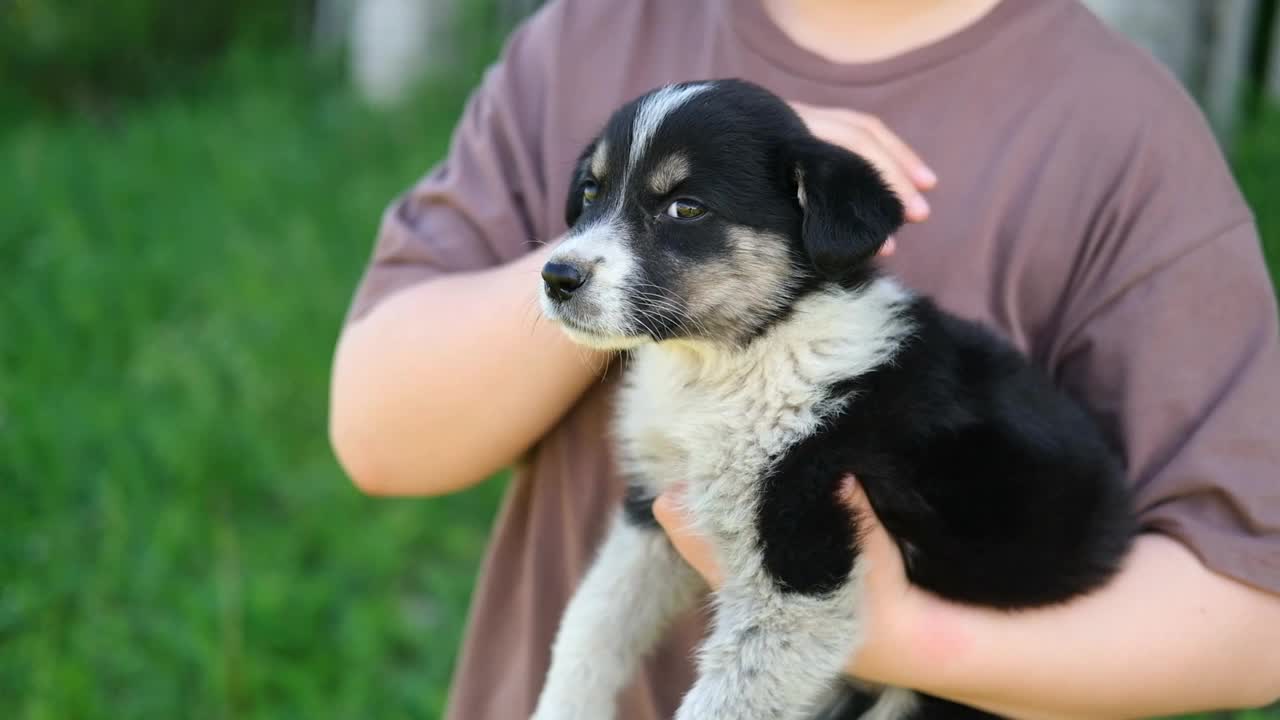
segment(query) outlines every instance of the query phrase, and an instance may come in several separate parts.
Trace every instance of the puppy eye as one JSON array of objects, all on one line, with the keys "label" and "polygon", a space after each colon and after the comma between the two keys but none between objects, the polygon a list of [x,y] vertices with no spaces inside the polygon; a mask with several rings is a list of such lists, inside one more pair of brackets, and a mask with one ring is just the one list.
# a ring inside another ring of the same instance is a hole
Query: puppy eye
[{"label": "puppy eye", "polygon": [[667,215],[674,218],[687,220],[699,218],[706,213],[706,207],[695,201],[688,199],[678,199],[669,206],[666,211]]},{"label": "puppy eye", "polygon": [[582,199],[584,204],[589,204],[593,202],[598,198],[599,192],[599,187],[597,183],[593,181],[586,181],[582,187]]}]

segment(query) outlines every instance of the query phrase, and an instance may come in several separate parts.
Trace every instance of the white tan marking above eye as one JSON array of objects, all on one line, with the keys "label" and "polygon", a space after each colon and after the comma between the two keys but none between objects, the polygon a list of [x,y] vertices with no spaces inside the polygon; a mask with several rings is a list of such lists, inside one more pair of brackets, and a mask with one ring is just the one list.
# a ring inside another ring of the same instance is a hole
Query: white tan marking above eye
[{"label": "white tan marking above eye", "polygon": [[598,181],[604,177],[607,165],[609,147],[606,140],[601,139],[592,155],[590,163],[590,170],[594,178]]},{"label": "white tan marking above eye", "polygon": [[681,153],[673,153],[660,161],[648,177],[648,188],[658,196],[665,196],[690,176],[690,165],[685,155]]},{"label": "white tan marking above eye", "polygon": [[629,167],[635,167],[643,157],[652,139],[665,117],[695,96],[710,89],[713,83],[679,86],[669,86],[657,91],[647,98],[637,112],[632,128],[632,139],[629,156]]}]

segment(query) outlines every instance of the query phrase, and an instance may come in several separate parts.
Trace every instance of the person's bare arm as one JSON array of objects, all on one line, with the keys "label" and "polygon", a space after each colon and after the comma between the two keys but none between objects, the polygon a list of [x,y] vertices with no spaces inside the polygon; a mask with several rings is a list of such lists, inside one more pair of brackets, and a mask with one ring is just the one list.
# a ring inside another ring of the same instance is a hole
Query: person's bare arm
[{"label": "person's bare arm", "polygon": [[1013,717],[1034,720],[1148,717],[1233,708],[1258,707],[1280,700],[1280,597],[1210,571],[1183,544],[1158,534],[1142,535],[1128,564],[1116,581],[1099,592],[1062,607],[1011,615],[930,601],[925,620],[915,626],[915,649],[931,643],[926,629],[932,621],[945,624],[955,633],[955,655],[929,667],[911,664],[919,685]]},{"label": "person's bare arm", "polygon": [[543,249],[508,264],[480,272],[442,275],[393,295],[343,331],[334,360],[330,405],[330,438],[340,463],[361,491],[378,495],[436,495],[468,488],[511,462],[540,438],[598,376],[607,359],[573,345],[558,328],[543,319],[537,303],[538,275],[548,249]]},{"label": "person's bare arm", "polygon": [[[864,496],[849,483],[848,502],[865,522],[863,548],[870,566],[863,609],[869,623],[866,642],[848,665],[850,675],[873,682],[918,689],[1021,720],[1148,717],[1217,709],[1260,706],[1280,699],[1280,597],[1211,572],[1182,544],[1160,535],[1143,534],[1121,575],[1100,591],[1061,606],[1012,614],[950,603],[909,584],[898,548],[877,521]],[[690,530],[678,498],[664,494],[654,505],[655,514],[680,553],[715,587],[721,578],[709,545]]]}]

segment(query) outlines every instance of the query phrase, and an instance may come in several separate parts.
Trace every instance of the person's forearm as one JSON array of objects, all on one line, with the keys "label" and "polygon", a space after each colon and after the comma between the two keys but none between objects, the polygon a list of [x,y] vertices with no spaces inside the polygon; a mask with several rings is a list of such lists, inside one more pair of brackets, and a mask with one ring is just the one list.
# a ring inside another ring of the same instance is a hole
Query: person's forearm
[{"label": "person's forearm", "polygon": [[548,430],[602,370],[605,358],[574,346],[557,327],[543,319],[537,302],[538,274],[548,250],[544,249],[507,265],[487,271],[440,277],[397,293],[344,331],[335,355],[331,388],[330,435],[336,454],[353,481],[368,493],[392,495],[425,495],[445,493],[474,484],[514,460]]},{"label": "person's forearm", "polygon": [[1267,704],[1280,695],[1280,598],[1209,572],[1181,543],[1150,534],[1140,539],[1125,569],[1110,586],[1060,607],[1012,615],[928,602],[896,682],[1018,718],[1134,718]]}]

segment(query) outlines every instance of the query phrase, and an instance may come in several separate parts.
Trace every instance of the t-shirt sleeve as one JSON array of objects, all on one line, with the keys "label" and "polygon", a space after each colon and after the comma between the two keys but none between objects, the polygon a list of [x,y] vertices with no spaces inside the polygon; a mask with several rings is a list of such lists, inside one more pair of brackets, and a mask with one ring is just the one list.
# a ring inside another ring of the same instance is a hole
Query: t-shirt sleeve
[{"label": "t-shirt sleeve", "polygon": [[1072,326],[1056,354],[1055,370],[1063,384],[1087,402],[1122,443],[1144,529],[1169,535],[1186,544],[1212,571],[1280,593],[1280,345],[1275,294],[1263,260],[1257,230],[1213,138],[1196,116],[1191,122],[1163,119],[1161,129],[1146,128],[1123,155],[1123,174],[1106,189],[1110,200],[1093,222],[1069,311]]},{"label": "t-shirt sleeve", "polygon": [[440,274],[479,270],[509,261],[530,250],[531,240],[541,233],[539,212],[547,193],[539,140],[543,132],[545,88],[552,71],[555,26],[561,3],[550,3],[512,33],[498,61],[488,69],[480,86],[473,92],[454,131],[447,155],[422,179],[390,203],[383,213],[373,251],[347,314],[348,324],[362,317],[391,294]]},{"label": "t-shirt sleeve", "polygon": [[1101,410],[1122,436],[1144,528],[1173,536],[1189,546],[1207,566],[1223,574],[1280,592],[1280,430],[1276,423],[1280,402],[1280,352],[1277,348],[1277,317],[1272,290],[1264,270],[1253,225],[1246,221],[1179,255],[1125,291],[1082,327],[1063,366],[1068,383],[1087,396],[1090,405]]}]

